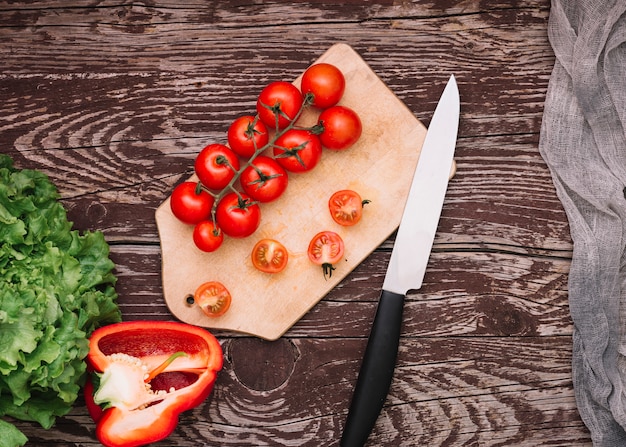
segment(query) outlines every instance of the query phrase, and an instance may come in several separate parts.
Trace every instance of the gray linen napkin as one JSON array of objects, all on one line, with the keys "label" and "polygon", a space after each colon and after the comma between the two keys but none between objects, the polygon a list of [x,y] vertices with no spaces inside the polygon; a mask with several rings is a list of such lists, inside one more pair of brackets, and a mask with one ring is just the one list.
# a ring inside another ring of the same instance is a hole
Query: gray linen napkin
[{"label": "gray linen napkin", "polygon": [[556,58],[548,89],[539,145],[540,151],[551,172],[557,192],[567,214],[574,248],[569,280],[569,307],[574,324],[573,347],[573,379],[578,408],[582,418],[589,429],[595,446],[626,446],[626,254],[624,249],[626,242],[626,0],[552,0],[548,32]]}]

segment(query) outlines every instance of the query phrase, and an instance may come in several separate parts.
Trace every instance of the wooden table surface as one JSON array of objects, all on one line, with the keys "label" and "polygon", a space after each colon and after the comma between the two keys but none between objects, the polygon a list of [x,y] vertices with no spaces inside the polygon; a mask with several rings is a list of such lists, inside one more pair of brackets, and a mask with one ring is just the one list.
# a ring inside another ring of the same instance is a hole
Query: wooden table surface
[{"label": "wooden table surface", "polygon": [[[426,126],[447,78],[454,73],[460,86],[462,105],[457,152],[458,171],[450,184],[423,287],[407,297],[398,362],[390,392],[368,446],[557,446],[591,445],[590,437],[576,410],[570,369],[572,325],[568,309],[567,281],[572,249],[567,220],[538,147],[544,100],[554,56],[546,36],[550,0],[432,1],[367,0],[334,4],[320,0],[302,2],[218,0],[120,2],[55,0],[22,2],[0,1],[0,150],[14,158],[17,167],[39,169],[51,177],[77,230],[103,230],[117,268],[119,303],[125,319],[172,319],[161,292],[161,253],[154,213],[176,184],[190,176],[195,155],[209,142],[223,140],[229,121],[252,110],[261,86],[275,79],[292,80],[336,42],[348,43]],[[393,241],[392,235],[281,338],[273,342],[229,332],[214,331],[224,349],[224,368],[208,401],[182,416],[178,429],[158,446],[338,446]],[[93,426],[82,401],[50,431],[22,421],[17,423],[35,446],[97,446]]]}]

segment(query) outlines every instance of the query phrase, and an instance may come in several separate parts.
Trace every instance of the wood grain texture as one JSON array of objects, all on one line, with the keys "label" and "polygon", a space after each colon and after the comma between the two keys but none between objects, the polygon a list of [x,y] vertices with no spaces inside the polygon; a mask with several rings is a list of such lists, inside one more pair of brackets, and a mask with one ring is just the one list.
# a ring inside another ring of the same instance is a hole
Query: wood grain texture
[{"label": "wood grain texture", "polygon": [[[566,217],[555,193],[550,174],[537,149],[545,94],[554,59],[546,34],[549,1],[349,1],[344,3],[222,0],[211,2],[146,1],[141,3],[52,0],[23,2],[0,1],[0,151],[13,156],[18,167],[42,169],[56,183],[75,228],[103,230],[117,266],[119,301],[125,319],[172,319],[163,299],[160,272],[161,256],[154,212],[176,184],[191,175],[194,156],[206,143],[223,140],[230,120],[250,110],[262,85],[273,79],[293,79],[335,42],[350,44],[426,126],[447,78],[454,72],[462,95],[456,174],[450,184],[424,285],[407,297],[399,358],[389,397],[367,445],[376,446],[590,446],[590,437],[577,413],[570,374],[572,329],[567,300],[567,278],[572,249]],[[272,343],[226,331],[215,331],[225,350],[225,366],[208,401],[183,416],[175,433],[157,446],[337,446],[394,239],[389,238],[281,338]],[[25,422],[18,423],[36,446],[97,446],[93,426],[81,401],[49,431]]]}]

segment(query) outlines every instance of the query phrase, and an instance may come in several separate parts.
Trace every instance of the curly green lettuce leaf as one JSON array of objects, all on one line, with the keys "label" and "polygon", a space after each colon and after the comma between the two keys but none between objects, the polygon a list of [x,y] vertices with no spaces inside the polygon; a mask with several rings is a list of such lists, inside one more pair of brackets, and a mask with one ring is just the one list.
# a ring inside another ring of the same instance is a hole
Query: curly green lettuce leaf
[{"label": "curly green lettuce leaf", "polygon": [[28,441],[24,434],[19,431],[13,424],[7,422],[0,419],[0,445],[9,447],[10,446],[19,446],[23,445]]},{"label": "curly green lettuce leaf", "polygon": [[[0,154],[0,276],[3,280],[0,284],[0,417],[6,416],[21,420],[35,421],[45,428],[51,428],[57,416],[66,415],[77,398],[85,377],[88,336],[99,326],[120,321],[122,316],[116,303],[114,264],[109,258],[109,248],[101,232],[86,232],[82,234],[72,228],[55,187],[42,172],[15,169],[9,157]],[[0,447],[23,445],[27,440],[10,421],[0,419]]]}]

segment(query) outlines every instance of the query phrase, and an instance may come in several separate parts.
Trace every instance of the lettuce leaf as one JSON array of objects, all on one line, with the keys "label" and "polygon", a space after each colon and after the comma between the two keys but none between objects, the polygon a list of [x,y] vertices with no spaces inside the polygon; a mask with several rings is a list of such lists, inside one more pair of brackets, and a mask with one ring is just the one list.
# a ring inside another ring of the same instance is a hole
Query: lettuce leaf
[{"label": "lettuce leaf", "polygon": [[20,432],[14,425],[0,419],[0,439],[2,439],[2,445],[11,446],[15,446],[24,445],[28,440],[23,433]]},{"label": "lettuce leaf", "polygon": [[[57,417],[67,414],[77,398],[85,379],[86,364],[84,360],[88,352],[88,338],[93,330],[100,326],[120,321],[121,315],[116,302],[114,264],[109,258],[109,248],[101,232],[86,232],[82,234],[73,229],[60,202],[57,189],[43,173],[33,170],[17,170],[8,156],[0,154],[0,279],[0,404],[0,416],[38,422],[43,428],[50,428]],[[9,421],[0,419],[0,447],[12,447],[24,444],[28,439]]]}]

